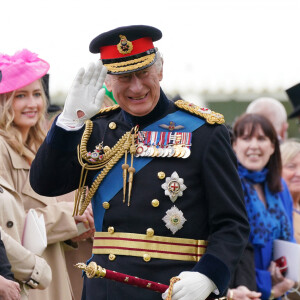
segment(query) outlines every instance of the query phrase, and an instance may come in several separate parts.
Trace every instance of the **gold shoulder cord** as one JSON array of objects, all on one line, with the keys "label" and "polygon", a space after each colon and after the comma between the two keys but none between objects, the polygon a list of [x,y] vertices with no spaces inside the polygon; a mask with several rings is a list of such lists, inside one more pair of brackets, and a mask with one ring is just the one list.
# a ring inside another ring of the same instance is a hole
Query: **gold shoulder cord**
[{"label": "gold shoulder cord", "polygon": [[[80,146],[77,147],[78,160],[82,168],[79,185],[78,189],[75,194],[75,201],[74,205],[73,216],[78,214],[78,209],[81,216],[89,204],[92,198],[96,192],[100,184],[105,177],[115,164],[119,161],[122,156],[130,150],[130,153],[133,153],[133,147],[135,148],[134,144],[138,129],[137,126],[133,128],[122,136],[112,149],[106,151],[100,161],[90,161],[87,156],[87,143],[89,139],[92,132],[93,126],[93,122],[89,120],[85,122],[85,129],[81,141]],[[88,170],[98,170],[103,169],[97,177],[93,183],[86,196],[86,189],[85,184],[87,176]],[[131,171],[129,167],[129,172]],[[130,178],[132,176],[129,174]],[[127,160],[127,156],[125,159]],[[133,160],[132,158],[131,164]]]},{"label": "gold shoulder cord", "polygon": [[221,124],[225,123],[225,120],[223,115],[219,113],[203,108],[183,100],[176,100],[175,105],[181,109],[182,109],[205,119],[207,123],[212,124]]},{"label": "gold shoulder cord", "polygon": [[119,105],[114,105],[106,107],[105,107],[99,110],[99,111],[96,115],[96,116],[98,115],[102,115],[100,114],[106,113],[110,111],[113,111],[119,108]]}]

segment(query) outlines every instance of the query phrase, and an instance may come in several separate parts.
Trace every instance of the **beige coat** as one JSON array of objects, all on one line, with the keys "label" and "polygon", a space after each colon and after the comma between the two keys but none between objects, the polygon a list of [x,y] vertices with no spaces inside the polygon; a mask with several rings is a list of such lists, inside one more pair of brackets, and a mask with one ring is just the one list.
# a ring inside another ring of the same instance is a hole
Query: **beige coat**
[{"label": "beige coat", "polygon": [[8,258],[11,264],[15,279],[19,281],[21,289],[22,300],[28,299],[29,286],[25,283],[31,279],[32,279],[38,284],[30,286],[40,289],[46,288],[51,283],[51,268],[44,259],[36,255],[24,248],[21,244],[22,235],[25,217],[26,216],[21,199],[13,190],[5,180],[0,177],[0,224],[1,238],[5,246]]},{"label": "beige coat", "polygon": [[72,203],[62,202],[57,202],[56,198],[44,197],[39,195],[33,191],[29,183],[29,173],[30,165],[17,153],[10,147],[2,137],[0,137],[0,156],[3,160],[0,164],[0,176],[4,177],[20,196],[26,211],[33,207],[39,213],[43,213],[45,219],[48,245],[42,256],[50,266],[52,270],[52,281],[49,287],[44,290],[30,290],[29,297],[30,300],[72,300],[72,291],[66,265],[64,253],[64,248],[67,244],[63,242],[77,236],[77,228],[74,220],[72,216],[73,207]]}]

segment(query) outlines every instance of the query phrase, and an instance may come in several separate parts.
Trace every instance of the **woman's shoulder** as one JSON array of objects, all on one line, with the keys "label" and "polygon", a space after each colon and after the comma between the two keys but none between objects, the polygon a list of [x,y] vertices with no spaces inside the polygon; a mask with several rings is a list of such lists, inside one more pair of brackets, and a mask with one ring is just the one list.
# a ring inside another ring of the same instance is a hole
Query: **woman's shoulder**
[{"label": "woman's shoulder", "polygon": [[7,152],[7,154],[12,150],[5,138],[6,137],[3,137],[0,133],[0,155],[2,156],[6,154]]},{"label": "woman's shoulder", "polygon": [[290,197],[291,197],[290,194],[288,187],[284,179],[282,178],[281,177],[282,190],[278,193],[285,196],[286,196],[286,195]]}]

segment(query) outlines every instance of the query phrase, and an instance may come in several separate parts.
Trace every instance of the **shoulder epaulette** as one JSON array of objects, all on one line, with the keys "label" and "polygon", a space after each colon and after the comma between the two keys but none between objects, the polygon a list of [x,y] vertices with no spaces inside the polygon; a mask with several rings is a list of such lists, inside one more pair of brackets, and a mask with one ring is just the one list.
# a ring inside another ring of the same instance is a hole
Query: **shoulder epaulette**
[{"label": "shoulder epaulette", "polygon": [[176,106],[181,109],[205,119],[207,123],[212,124],[221,124],[225,123],[225,120],[223,115],[219,113],[212,111],[211,110],[207,108],[203,108],[196,105],[183,100],[177,100],[175,103]]},{"label": "shoulder epaulette", "polygon": [[109,106],[101,109],[99,111],[93,118],[94,119],[101,116],[105,115],[120,108],[120,106],[118,105],[111,105],[113,106]]}]

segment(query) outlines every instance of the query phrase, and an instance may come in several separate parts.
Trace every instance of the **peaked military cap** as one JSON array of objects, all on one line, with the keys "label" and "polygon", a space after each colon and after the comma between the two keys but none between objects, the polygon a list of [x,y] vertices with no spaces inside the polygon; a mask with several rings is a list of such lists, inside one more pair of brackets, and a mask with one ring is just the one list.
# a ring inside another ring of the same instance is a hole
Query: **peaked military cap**
[{"label": "peaked military cap", "polygon": [[290,120],[290,118],[294,118],[300,116],[300,83],[299,83],[295,85],[286,90],[286,92],[291,103],[293,107],[293,111],[292,112],[288,117]]},{"label": "peaked military cap", "polygon": [[156,49],[153,44],[153,42],[159,40],[162,36],[162,32],[157,28],[145,25],[133,25],[129,26],[119,27],[101,34],[92,40],[89,47],[90,53],[100,53],[102,62],[107,68],[109,74],[121,74],[133,72],[149,67],[156,61]]}]

